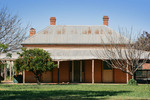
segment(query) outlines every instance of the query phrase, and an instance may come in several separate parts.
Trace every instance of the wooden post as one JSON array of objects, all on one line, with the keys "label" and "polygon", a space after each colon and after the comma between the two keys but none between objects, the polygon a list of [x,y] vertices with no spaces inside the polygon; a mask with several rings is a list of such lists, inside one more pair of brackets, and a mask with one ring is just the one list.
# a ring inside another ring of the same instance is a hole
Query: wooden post
[{"label": "wooden post", "polygon": [[5,63],[4,68],[4,81],[6,81],[6,72],[7,74],[6,67],[6,61],[3,63]]},{"label": "wooden post", "polygon": [[80,82],[82,82],[82,61],[80,61]]},{"label": "wooden post", "polygon": [[92,60],[92,84],[94,84],[94,60]]},{"label": "wooden post", "polygon": [[[126,77],[127,81],[127,85],[128,83],[129,76],[127,72],[126,75],[127,79]],[[126,69],[127,71],[128,73],[128,64]]]},{"label": "wooden post", "polygon": [[23,83],[25,83],[25,70],[23,70]]},{"label": "wooden post", "polygon": [[58,73],[58,77],[57,82],[59,85],[59,72],[60,62],[58,60],[58,67],[57,65],[58,72],[57,70]]},{"label": "wooden post", "polygon": [[14,60],[13,62],[13,77],[14,75]]},{"label": "wooden post", "polygon": [[11,80],[11,66],[12,68],[11,64],[11,60],[10,63],[10,82]]},{"label": "wooden post", "polygon": [[72,82],[74,82],[74,61],[72,61]]}]

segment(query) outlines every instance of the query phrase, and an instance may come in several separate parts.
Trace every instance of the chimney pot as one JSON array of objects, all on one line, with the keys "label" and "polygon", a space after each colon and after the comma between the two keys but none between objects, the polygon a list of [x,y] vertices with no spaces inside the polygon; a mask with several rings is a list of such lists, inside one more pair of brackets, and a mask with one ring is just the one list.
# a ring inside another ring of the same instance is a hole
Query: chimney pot
[{"label": "chimney pot", "polygon": [[56,19],[55,17],[51,17],[50,20],[50,25],[55,25]]},{"label": "chimney pot", "polygon": [[34,35],[36,32],[34,28],[31,28],[30,31],[30,37]]},{"label": "chimney pot", "polygon": [[108,16],[103,16],[103,25],[104,25],[108,26],[108,22],[109,18]]}]

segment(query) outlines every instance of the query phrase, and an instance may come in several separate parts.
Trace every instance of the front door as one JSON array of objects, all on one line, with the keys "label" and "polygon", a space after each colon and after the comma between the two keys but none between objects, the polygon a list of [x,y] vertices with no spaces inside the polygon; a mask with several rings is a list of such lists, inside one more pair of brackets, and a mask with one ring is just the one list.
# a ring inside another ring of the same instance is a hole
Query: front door
[{"label": "front door", "polygon": [[78,83],[79,81],[80,83],[80,61],[74,61],[74,82]]},{"label": "front door", "polygon": [[109,66],[104,60],[103,65],[103,76],[102,74],[103,78],[102,77],[103,81],[103,82],[110,83],[108,82],[113,82],[113,71],[111,67],[110,68],[110,64]]}]

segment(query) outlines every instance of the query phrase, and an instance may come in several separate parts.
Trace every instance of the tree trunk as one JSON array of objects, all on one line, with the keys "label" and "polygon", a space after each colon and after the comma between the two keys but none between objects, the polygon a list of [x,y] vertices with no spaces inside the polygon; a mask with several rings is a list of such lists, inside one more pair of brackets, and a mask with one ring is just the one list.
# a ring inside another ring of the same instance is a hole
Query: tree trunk
[{"label": "tree trunk", "polygon": [[134,73],[132,76],[132,79],[134,79]]},{"label": "tree trunk", "polygon": [[37,79],[37,84],[40,85],[40,81],[38,75],[35,75],[36,81]]},{"label": "tree trunk", "polygon": [[37,84],[40,85],[40,80],[38,74],[36,72],[32,71],[33,72],[36,79],[37,80]]}]

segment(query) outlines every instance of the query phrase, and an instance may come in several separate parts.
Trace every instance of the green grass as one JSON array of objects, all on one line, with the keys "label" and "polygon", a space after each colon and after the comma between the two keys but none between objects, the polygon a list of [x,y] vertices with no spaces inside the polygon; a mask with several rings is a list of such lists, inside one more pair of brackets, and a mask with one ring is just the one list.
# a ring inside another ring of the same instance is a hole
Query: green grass
[{"label": "green grass", "polygon": [[136,86],[122,85],[102,85],[98,84],[94,85],[90,84],[70,85],[16,85],[12,85],[0,84],[0,99],[22,99],[27,99],[31,100],[36,99],[34,100],[41,99],[39,100],[48,99],[72,99],[76,100],[85,99],[123,99],[150,99],[150,85],[140,85]]}]

